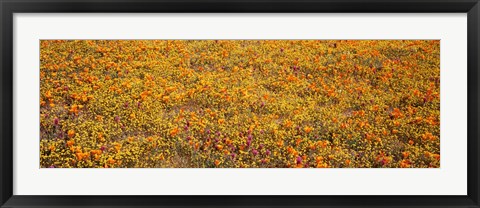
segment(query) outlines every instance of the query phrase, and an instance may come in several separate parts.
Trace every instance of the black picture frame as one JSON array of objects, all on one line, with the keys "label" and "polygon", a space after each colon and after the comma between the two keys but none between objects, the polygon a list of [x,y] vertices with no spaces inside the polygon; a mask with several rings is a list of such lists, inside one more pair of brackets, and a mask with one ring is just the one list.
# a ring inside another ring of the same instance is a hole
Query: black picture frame
[{"label": "black picture frame", "polygon": [[[479,33],[480,5],[478,0],[336,0],[234,0],[228,1],[214,0],[102,0],[0,0],[1,22],[1,48],[0,61],[1,65],[0,86],[0,117],[1,124],[0,135],[0,207],[238,207],[400,207],[480,207],[479,182],[479,152],[480,148],[479,144],[480,132],[479,124],[480,106],[479,64],[480,56]],[[13,98],[13,13],[135,13],[190,13],[208,12],[217,13],[278,13],[282,12],[293,13],[452,13],[467,13],[468,23],[468,185],[468,194],[464,196],[354,196],[197,196],[37,196],[13,195],[13,116],[14,105]]]}]

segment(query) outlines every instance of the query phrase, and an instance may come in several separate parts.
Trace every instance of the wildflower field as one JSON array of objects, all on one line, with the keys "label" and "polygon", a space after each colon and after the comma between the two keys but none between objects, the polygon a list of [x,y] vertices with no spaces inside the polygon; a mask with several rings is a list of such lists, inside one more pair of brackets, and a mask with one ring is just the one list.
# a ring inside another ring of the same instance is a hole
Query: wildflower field
[{"label": "wildflower field", "polygon": [[436,40],[41,40],[40,46],[40,168],[278,168],[440,168],[440,41]]}]

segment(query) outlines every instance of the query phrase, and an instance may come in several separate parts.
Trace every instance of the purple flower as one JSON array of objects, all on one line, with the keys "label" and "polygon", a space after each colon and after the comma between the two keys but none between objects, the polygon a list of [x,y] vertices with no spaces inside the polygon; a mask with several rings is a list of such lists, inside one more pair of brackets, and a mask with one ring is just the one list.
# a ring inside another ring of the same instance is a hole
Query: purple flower
[{"label": "purple flower", "polygon": [[296,160],[297,164],[301,164],[302,162],[302,158],[299,156],[297,156]]},{"label": "purple flower", "polygon": [[124,103],[124,108],[128,108],[129,107],[129,103],[127,102]]},{"label": "purple flower", "polygon": [[387,163],[386,159],[382,159],[381,161],[382,165],[386,165]]},{"label": "purple flower", "polygon": [[271,153],[270,150],[267,149],[265,153],[268,157]]},{"label": "purple flower", "polygon": [[99,149],[102,151],[103,151],[107,148],[104,146],[103,146]]},{"label": "purple flower", "polygon": [[188,125],[185,125],[184,128],[185,131],[188,131],[189,128]]},{"label": "purple flower", "polygon": [[186,138],[187,141],[190,141],[191,139],[190,135],[189,137],[188,135]]},{"label": "purple flower", "polygon": [[60,119],[56,118],[54,120],[54,125],[57,126],[58,126],[59,122],[59,120]]},{"label": "purple flower", "polygon": [[235,153],[231,153],[231,158],[234,159],[235,159],[236,155]]},{"label": "purple flower", "polygon": [[56,168],[54,167],[56,166],[53,165],[49,166],[49,168]]},{"label": "purple flower", "polygon": [[282,48],[281,47],[280,52],[283,52],[285,50]]},{"label": "purple flower", "polygon": [[114,120],[116,120],[114,121],[118,123],[120,121],[120,117],[119,116],[115,116]]},{"label": "purple flower", "polygon": [[249,139],[247,140],[252,140],[253,138],[253,137],[250,133],[247,138]]},{"label": "purple flower", "polygon": [[258,152],[255,148],[253,151],[252,149],[252,153],[255,157],[258,153]]}]

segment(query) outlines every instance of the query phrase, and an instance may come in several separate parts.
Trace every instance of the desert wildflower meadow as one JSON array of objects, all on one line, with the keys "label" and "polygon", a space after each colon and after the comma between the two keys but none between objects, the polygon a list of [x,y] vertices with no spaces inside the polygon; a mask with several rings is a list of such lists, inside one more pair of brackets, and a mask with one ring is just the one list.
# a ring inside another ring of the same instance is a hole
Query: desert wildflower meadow
[{"label": "desert wildflower meadow", "polygon": [[45,168],[440,168],[440,40],[41,40],[40,48],[40,167]]}]

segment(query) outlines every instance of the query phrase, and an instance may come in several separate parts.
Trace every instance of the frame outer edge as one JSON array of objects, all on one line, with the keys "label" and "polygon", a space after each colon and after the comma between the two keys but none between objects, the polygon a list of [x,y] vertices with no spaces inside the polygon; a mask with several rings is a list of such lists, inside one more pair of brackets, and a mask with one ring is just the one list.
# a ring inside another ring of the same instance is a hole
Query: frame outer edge
[{"label": "frame outer edge", "polygon": [[13,104],[13,94],[12,87],[13,79],[12,72],[13,74],[12,55],[12,45],[13,25],[12,18],[13,12],[9,4],[3,0],[0,0],[0,8],[2,20],[0,35],[0,62],[2,68],[0,72],[0,100],[1,104],[0,111],[0,121],[2,125],[0,129],[0,184],[0,206],[11,198],[13,193],[13,162],[12,158],[13,124],[13,114],[12,110]]},{"label": "frame outer edge", "polygon": [[468,123],[468,167],[470,168],[468,171],[468,195],[473,202],[475,203],[476,207],[480,207],[480,194],[479,190],[480,186],[480,169],[479,165],[480,157],[480,144],[478,136],[480,135],[480,129],[478,126],[480,122],[480,110],[478,109],[480,105],[480,99],[479,95],[480,91],[480,67],[479,63],[480,57],[480,3],[478,2],[472,7],[468,13],[467,22],[468,38],[467,36],[468,44],[468,67],[469,71],[468,78],[468,96],[469,98],[467,111],[469,112]]},{"label": "frame outer edge", "polygon": [[[13,148],[12,144],[13,138],[13,60],[12,61],[13,53],[13,8],[17,8],[20,4],[7,0],[0,0],[1,21],[0,32],[0,65],[2,68],[0,72],[0,120],[3,124],[0,128],[0,207],[9,206],[16,207],[15,203],[9,203],[5,204],[10,198],[10,202],[14,199],[13,194]],[[480,95],[480,70],[479,66],[480,54],[480,43],[479,39],[480,31],[480,4],[477,0],[468,13],[468,70],[468,95],[469,99],[467,108],[469,113],[468,122],[468,164],[469,168],[468,173],[468,196],[475,205],[458,205],[453,207],[461,206],[470,207],[479,207],[480,194],[479,190],[480,184],[479,164],[480,158],[480,144],[479,140],[480,130],[479,126],[480,122]],[[35,2],[45,5],[45,1],[41,1]],[[31,11],[36,10],[30,7],[26,12]],[[22,207],[31,207],[31,205]]]},{"label": "frame outer edge", "polygon": [[480,87],[478,83],[479,77],[480,75],[478,67],[479,51],[479,30],[478,20],[479,18],[479,8],[478,3],[469,10],[467,17],[467,25],[468,59],[467,63],[468,67],[468,93],[467,91],[468,97],[468,119],[467,130],[468,134],[467,161],[468,166],[467,177],[467,193],[470,200],[478,207],[478,177],[479,179],[478,172],[478,141],[479,129],[477,126],[479,122],[479,110],[477,109],[480,103],[479,98],[475,97],[479,92]]},{"label": "frame outer edge", "polygon": [[[476,195],[474,199],[475,203],[476,203],[477,207],[480,207],[480,166],[480,145],[479,138],[475,139],[477,140],[473,140],[477,143],[473,145],[476,149],[475,154],[476,152],[476,157],[471,158],[475,158],[476,164],[477,165],[472,165],[472,167],[476,167],[476,170],[474,174],[477,178],[473,179],[475,185],[475,189]],[[475,34],[476,40],[476,52],[477,56],[475,60],[476,60],[476,64],[475,68],[478,74],[480,74],[480,63],[479,65],[480,59],[480,40],[479,42],[480,36],[480,4],[478,1],[476,5],[474,8],[476,7],[476,36]],[[480,117],[479,112],[477,112],[477,119]],[[480,75],[477,75],[477,80],[480,80]],[[479,89],[480,88],[477,83],[477,89]],[[479,106],[477,104],[477,111]],[[479,135],[478,131],[477,133],[477,137]],[[478,93],[477,91],[477,95],[478,97]],[[477,100],[479,99],[477,96]],[[478,121],[476,124],[478,125]]]},{"label": "frame outer edge", "polygon": [[[4,169],[2,164],[3,158],[3,157],[0,152],[0,206],[4,204],[5,202],[3,195],[4,192],[3,187],[4,183],[3,176]],[[3,21],[3,17],[2,17],[2,21],[0,27],[0,68],[1,66],[4,70],[3,65],[3,38],[4,26],[5,22]],[[0,150],[2,153],[4,149],[2,144],[3,140],[3,132],[3,128],[0,128]],[[0,10],[2,16],[4,13],[3,8],[3,1],[0,0]],[[0,120],[3,120],[3,109],[0,109]],[[1,88],[0,91],[0,100],[3,100],[3,94]]]}]

